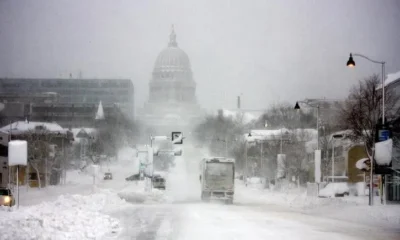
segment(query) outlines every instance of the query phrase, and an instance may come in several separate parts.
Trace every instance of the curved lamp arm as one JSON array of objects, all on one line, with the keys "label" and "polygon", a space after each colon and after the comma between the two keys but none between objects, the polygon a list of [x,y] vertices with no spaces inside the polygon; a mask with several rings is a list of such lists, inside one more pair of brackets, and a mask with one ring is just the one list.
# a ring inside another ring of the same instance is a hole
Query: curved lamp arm
[{"label": "curved lamp arm", "polygon": [[385,64],[385,62],[383,61],[378,61],[371,59],[368,57],[364,55],[356,53],[352,53],[353,56],[356,56],[361,57],[365,59],[370,61],[371,62],[379,64]]}]

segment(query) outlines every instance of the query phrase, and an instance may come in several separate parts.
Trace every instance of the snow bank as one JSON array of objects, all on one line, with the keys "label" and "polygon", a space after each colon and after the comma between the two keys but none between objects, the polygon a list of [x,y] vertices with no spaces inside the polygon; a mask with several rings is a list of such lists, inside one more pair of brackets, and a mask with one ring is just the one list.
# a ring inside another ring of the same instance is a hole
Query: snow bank
[{"label": "snow bank", "polygon": [[119,232],[119,224],[117,220],[103,213],[114,208],[119,208],[127,203],[108,191],[103,191],[88,196],[76,195],[63,195],[53,202],[44,202],[38,205],[26,207],[21,207],[17,210],[9,211],[4,208],[0,210],[0,231],[2,240],[13,239],[56,239],[60,240],[67,239],[95,239],[107,234]]},{"label": "snow bank", "polygon": [[349,193],[350,191],[347,183],[345,182],[340,182],[338,183],[328,183],[324,188],[319,191],[319,196],[324,197],[335,197],[336,194],[340,194]]},{"label": "snow bank", "polygon": [[150,191],[145,191],[143,186],[143,188],[135,190],[127,191],[122,191],[118,193],[118,197],[119,195],[120,197],[128,202],[135,203],[157,203],[164,202],[168,201],[168,200],[165,195],[163,190],[154,189],[154,188]]},{"label": "snow bank", "polygon": [[366,163],[367,160],[368,162],[369,158],[363,158],[359,160],[356,163],[356,168],[361,169],[359,170],[363,170],[368,169],[368,165]]},{"label": "snow bank", "polygon": [[[257,185],[249,185],[246,188],[240,180],[236,183],[235,198],[235,202],[240,202],[241,204],[252,205],[256,204],[263,205],[267,205],[272,204],[278,207],[288,207],[293,211],[320,216],[353,222],[385,227],[396,228],[400,225],[400,209],[398,205],[380,205],[379,197],[374,198],[375,206],[368,206],[368,196],[351,196],[332,198],[323,198],[307,196],[305,188],[296,188],[283,191],[272,191]],[[361,183],[355,187],[361,187]],[[361,189],[358,191],[363,192]]]}]

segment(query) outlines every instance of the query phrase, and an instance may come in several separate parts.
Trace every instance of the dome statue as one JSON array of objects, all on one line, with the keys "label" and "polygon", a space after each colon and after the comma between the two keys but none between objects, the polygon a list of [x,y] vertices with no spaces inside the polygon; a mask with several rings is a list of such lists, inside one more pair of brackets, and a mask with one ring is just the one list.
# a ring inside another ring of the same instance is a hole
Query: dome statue
[{"label": "dome statue", "polygon": [[196,84],[193,79],[189,57],[183,50],[179,48],[176,39],[176,34],[172,26],[168,46],[160,52],[156,60],[153,71],[151,80],[149,84],[150,86],[149,102],[197,102],[195,94],[196,88]]},{"label": "dome statue", "polygon": [[183,50],[179,48],[176,40],[176,36],[173,26],[170,36],[170,40],[168,44],[168,47],[161,51],[156,60],[154,67],[154,72],[167,72],[172,71],[187,72],[191,72],[191,68],[189,58],[187,54]]},{"label": "dome statue", "polygon": [[203,116],[203,111],[197,102],[196,93],[196,84],[193,78],[190,61],[188,56],[182,49],[178,47],[175,30],[172,26],[168,44],[157,56],[149,85],[149,98],[142,109],[138,112],[139,119],[145,123],[151,129],[153,134],[168,134],[172,131],[178,130],[187,132],[201,120]]}]

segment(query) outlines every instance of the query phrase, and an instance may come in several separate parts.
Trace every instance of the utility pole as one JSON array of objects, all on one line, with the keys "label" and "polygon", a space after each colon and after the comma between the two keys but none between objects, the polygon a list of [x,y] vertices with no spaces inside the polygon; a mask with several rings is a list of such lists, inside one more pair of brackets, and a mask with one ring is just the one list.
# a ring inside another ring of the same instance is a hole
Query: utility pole
[{"label": "utility pole", "polygon": [[246,139],[245,146],[245,185],[247,186],[248,169],[248,167],[248,143]]},{"label": "utility pole", "polygon": [[283,142],[283,138],[282,134],[283,136],[282,129],[281,127],[281,132],[280,136],[281,134],[280,139],[280,154],[282,154],[283,150],[282,151]]},{"label": "utility pole", "polygon": [[225,154],[228,159],[228,145],[227,138],[225,135]]},{"label": "utility pole", "polygon": [[331,172],[332,178],[332,183],[334,183],[334,163],[335,165],[334,160],[334,146],[335,148],[334,143],[334,138],[332,138],[332,174]]},{"label": "utility pole", "polygon": [[264,177],[264,173],[263,160],[263,142],[261,139],[260,144],[261,142],[260,149],[260,162],[261,174],[262,176],[260,177]]}]

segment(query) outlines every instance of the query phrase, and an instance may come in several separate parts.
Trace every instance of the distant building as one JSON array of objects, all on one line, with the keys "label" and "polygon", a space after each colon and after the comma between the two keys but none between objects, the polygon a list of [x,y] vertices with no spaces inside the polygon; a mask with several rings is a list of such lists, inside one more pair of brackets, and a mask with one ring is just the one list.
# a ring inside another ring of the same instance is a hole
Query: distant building
[{"label": "distant building", "polygon": [[[61,172],[54,169],[60,169],[61,164],[66,164],[63,150],[71,145],[73,141],[73,133],[63,128],[59,125],[55,123],[34,122],[18,121],[0,128],[0,162],[1,166],[0,171],[0,187],[7,187],[9,183],[14,184],[16,183],[16,167],[8,167],[8,140],[28,140],[28,149],[33,140],[29,137],[33,134],[40,135],[41,140],[49,141],[48,144],[56,146],[60,155],[56,157],[63,158],[59,161],[55,161],[55,156],[47,155],[49,162],[57,162],[52,169],[48,169],[45,166],[45,160],[43,160],[37,166],[37,171],[29,165],[28,167],[20,165],[18,177],[20,184],[25,184],[29,182],[31,187],[35,187],[39,186],[37,173],[39,172],[41,180],[41,185],[44,186],[46,182],[50,184],[58,184],[61,178]],[[49,180],[46,180],[45,176],[49,176]],[[48,174],[45,174],[45,169],[48,170]],[[29,175],[29,180],[25,176]],[[9,175],[10,171],[13,175]]]},{"label": "distant building", "polygon": [[[390,175],[388,179],[389,183],[387,187],[387,195],[389,201],[395,201],[400,202],[400,184],[393,183],[395,178],[400,178],[400,150],[397,145],[394,145],[393,152],[392,162],[392,166],[395,171]],[[385,88],[392,91],[396,96],[400,97],[400,71],[392,74],[388,74],[385,83]],[[398,138],[400,137],[400,117],[398,113],[394,115],[398,118],[392,119],[393,127],[393,131],[394,135]],[[395,108],[396,109],[400,109],[400,100]]]},{"label": "distant building", "polygon": [[138,118],[148,127],[147,134],[163,135],[170,134],[171,131],[178,131],[189,132],[200,121],[205,114],[197,102],[196,93],[196,83],[194,80],[188,55],[181,49],[178,46],[174,29],[172,30],[167,48],[161,51],[156,60],[149,85],[149,100],[138,113]]},{"label": "distant building", "polygon": [[117,108],[126,116],[132,119],[134,118],[134,88],[132,82],[128,79],[3,79],[0,79],[0,119],[1,125],[7,124],[11,121],[23,120],[27,118],[33,121],[45,121],[50,122],[54,121],[65,127],[72,127],[93,126],[95,116],[99,102],[101,101],[104,109],[105,115],[113,114],[113,109]]}]

